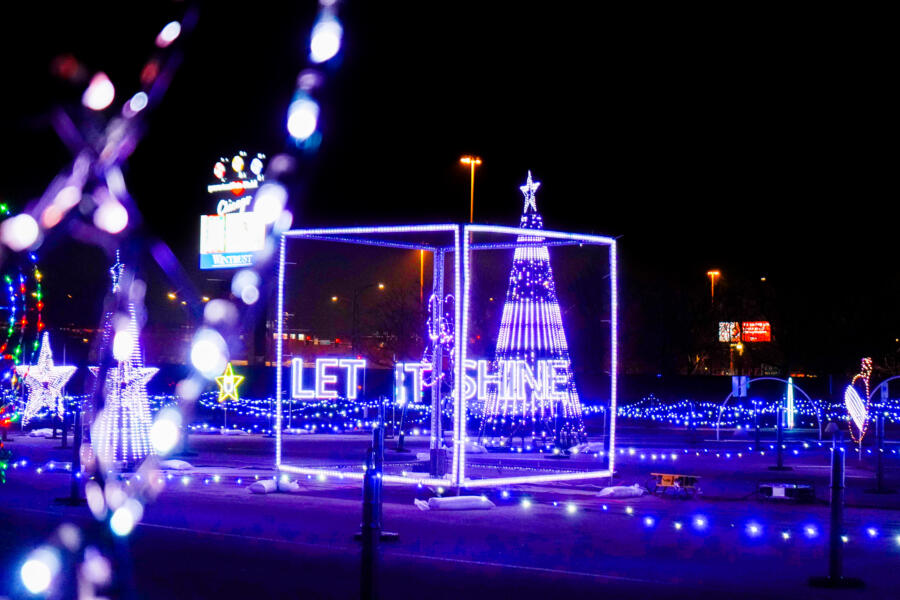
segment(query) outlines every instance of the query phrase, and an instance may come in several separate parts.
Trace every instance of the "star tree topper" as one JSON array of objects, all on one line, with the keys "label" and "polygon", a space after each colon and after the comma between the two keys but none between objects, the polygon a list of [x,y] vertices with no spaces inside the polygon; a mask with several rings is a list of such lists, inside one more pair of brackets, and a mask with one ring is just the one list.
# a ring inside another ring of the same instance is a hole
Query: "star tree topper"
[{"label": "star tree topper", "polygon": [[236,375],[233,372],[232,364],[229,362],[226,367],[224,374],[215,378],[219,388],[218,402],[221,403],[230,398],[236,401],[240,401],[237,389],[240,384],[244,380],[244,376]]},{"label": "star tree topper", "polygon": [[526,184],[520,187],[521,192],[525,195],[525,206],[523,212],[528,212],[529,205],[535,212],[537,211],[535,194],[542,182],[533,182],[531,171],[529,169]]},{"label": "star tree topper", "polygon": [[27,390],[27,401],[23,417],[23,426],[27,425],[28,421],[42,409],[46,407],[51,412],[55,410],[61,420],[64,414],[64,408],[62,396],[62,388],[74,374],[78,367],[73,366],[54,366],[48,332],[44,332],[37,365],[21,365],[15,367],[17,375],[22,377]]}]

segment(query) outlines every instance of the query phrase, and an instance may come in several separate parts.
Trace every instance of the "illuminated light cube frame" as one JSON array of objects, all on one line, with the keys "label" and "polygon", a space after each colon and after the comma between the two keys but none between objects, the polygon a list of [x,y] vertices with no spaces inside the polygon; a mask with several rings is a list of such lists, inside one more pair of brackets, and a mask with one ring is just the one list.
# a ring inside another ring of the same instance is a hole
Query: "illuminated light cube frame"
[{"label": "illuminated light cube frame", "polygon": [[[515,240],[524,233],[520,227],[473,224],[423,224],[419,225],[300,229],[284,232],[281,237],[278,273],[276,357],[276,440],[275,467],[278,472],[362,480],[364,471],[349,471],[291,465],[282,462],[283,337],[284,287],[287,243],[289,239],[298,239],[427,251],[433,254],[433,291],[441,298],[444,294],[444,259],[446,253],[453,253],[454,332],[453,363],[456,370],[453,393],[453,453],[450,472],[444,477],[412,477],[384,473],[383,480],[387,482],[470,488],[545,482],[568,481],[611,477],[614,471],[617,394],[618,316],[617,243],[612,237],[540,229],[541,241],[529,244],[536,246],[561,246],[592,245],[607,246],[609,250],[610,284],[610,390],[607,468],[600,470],[572,471],[533,475],[471,479],[466,478],[465,445],[466,441],[467,401],[462,393],[467,348],[470,295],[470,264],[472,251],[512,249],[526,245]],[[432,388],[432,421],[430,449],[439,448],[443,437],[433,423],[441,412],[433,407],[439,404],[439,385]],[[427,234],[453,240],[452,244],[428,243],[404,240],[411,234]],[[483,243],[469,243],[478,233],[513,237],[511,241]]]}]

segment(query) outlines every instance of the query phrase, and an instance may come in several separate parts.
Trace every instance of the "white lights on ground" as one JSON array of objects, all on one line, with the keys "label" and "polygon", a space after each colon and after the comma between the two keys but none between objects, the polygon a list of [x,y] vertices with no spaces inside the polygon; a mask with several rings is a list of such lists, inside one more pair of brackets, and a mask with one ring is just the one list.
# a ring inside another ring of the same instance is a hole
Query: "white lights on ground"
[{"label": "white lights on ground", "polygon": [[181,413],[176,409],[169,407],[160,411],[150,430],[150,438],[151,444],[156,452],[161,455],[168,454],[179,442],[181,435],[181,430],[182,420]]},{"label": "white lights on ground", "polygon": [[874,527],[868,527],[866,530],[867,535],[872,538],[874,538],[878,536],[878,530]]},{"label": "white lights on ground", "polygon": [[43,594],[48,591],[53,579],[59,571],[61,565],[57,552],[52,548],[44,546],[37,549],[30,554],[20,569],[20,576],[23,584],[30,594]]},{"label": "white lights on ground", "polygon": [[280,183],[267,183],[260,187],[257,193],[253,210],[262,220],[267,225],[274,223],[279,217],[287,202],[287,191]]},{"label": "white lights on ground", "polygon": [[82,97],[82,104],[89,109],[97,111],[101,111],[108,107],[113,101],[115,96],[115,89],[112,83],[106,74],[101,71],[94,75],[89,84]]},{"label": "white lights on ground", "polygon": [[758,523],[754,521],[751,521],[746,524],[745,529],[746,534],[750,537],[758,537],[762,535],[763,531],[762,526]]},{"label": "white lights on ground", "polygon": [[310,59],[316,63],[322,63],[332,58],[338,53],[340,49],[343,31],[341,24],[333,17],[329,15],[325,15],[316,23],[312,31],[310,46]]},{"label": "white lights on ground", "polygon": [[300,97],[292,102],[288,111],[288,118],[287,127],[288,131],[292,137],[299,141],[303,141],[310,137],[316,130],[318,124],[319,112],[319,105],[314,101],[307,97]]},{"label": "white lights on ground", "polygon": [[521,506],[526,509],[530,508],[532,505],[531,499],[525,498],[521,500]]},{"label": "white lights on ground", "polygon": [[223,372],[228,361],[227,354],[227,347],[225,341],[217,331],[207,328],[201,328],[194,337],[191,350],[191,363],[206,379],[211,379]]},{"label": "white lights on ground", "polygon": [[172,21],[165,25],[156,38],[155,42],[158,47],[163,48],[167,47],[179,37],[182,30],[181,24],[177,21]]},{"label": "white lights on ground", "polygon": [[655,526],[656,522],[654,518],[650,516],[646,516],[645,518],[644,516],[643,522],[644,526],[648,528],[651,528]]},{"label": "white lights on ground", "polygon": [[0,240],[11,249],[18,252],[30,247],[36,242],[39,234],[39,229],[37,221],[29,214],[23,213],[7,219],[0,226]]},{"label": "white lights on ground", "polygon": [[814,525],[806,525],[803,529],[804,535],[808,538],[812,539],[813,538],[818,537],[819,533],[818,528]]},{"label": "white lights on ground", "polygon": [[577,506],[573,503],[567,503],[566,506],[566,512],[571,515],[571,514],[575,514],[577,511]]},{"label": "white lights on ground", "polygon": [[708,526],[708,519],[703,516],[695,516],[692,520],[692,524],[694,528],[700,531],[705,530]]}]

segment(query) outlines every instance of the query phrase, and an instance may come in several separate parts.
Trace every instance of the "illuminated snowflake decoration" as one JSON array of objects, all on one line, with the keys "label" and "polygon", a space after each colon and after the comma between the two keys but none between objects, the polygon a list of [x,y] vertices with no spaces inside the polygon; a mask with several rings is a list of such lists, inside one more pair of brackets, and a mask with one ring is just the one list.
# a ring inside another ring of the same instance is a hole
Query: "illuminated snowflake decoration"
[{"label": "illuminated snowflake decoration", "polygon": [[48,332],[44,332],[38,360],[36,365],[21,365],[15,367],[17,375],[22,378],[27,390],[27,400],[23,416],[23,428],[39,412],[44,409],[55,412],[61,420],[64,414],[64,408],[62,394],[62,388],[74,374],[77,368],[73,366],[54,366]]}]

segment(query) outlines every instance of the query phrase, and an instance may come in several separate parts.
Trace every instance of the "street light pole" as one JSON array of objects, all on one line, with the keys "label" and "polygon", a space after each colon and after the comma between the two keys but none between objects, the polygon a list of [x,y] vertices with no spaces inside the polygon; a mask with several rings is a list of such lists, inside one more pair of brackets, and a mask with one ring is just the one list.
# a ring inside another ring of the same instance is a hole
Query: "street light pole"
[{"label": "street light pole", "polygon": [[711,285],[711,303],[714,299],[714,290],[716,278],[720,276],[720,271],[716,270],[711,270],[706,273],[710,277]]},{"label": "street light pole", "polygon": [[[352,315],[351,344],[352,350],[354,354],[358,353],[359,347],[359,322],[360,318],[359,309],[359,299],[362,292],[370,288],[377,286],[379,290],[385,290],[385,284],[378,282],[365,285],[354,289],[352,300]],[[331,301],[336,303],[340,299],[337,295],[331,296]]]},{"label": "street light pole", "polygon": [[482,160],[480,157],[472,156],[462,156],[459,163],[471,166],[470,167],[470,223],[474,223],[474,192],[475,170],[476,167],[482,165]]}]

